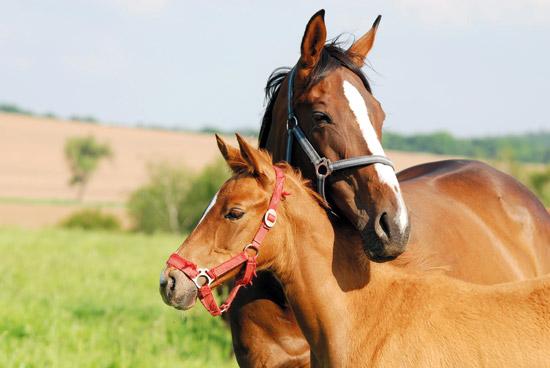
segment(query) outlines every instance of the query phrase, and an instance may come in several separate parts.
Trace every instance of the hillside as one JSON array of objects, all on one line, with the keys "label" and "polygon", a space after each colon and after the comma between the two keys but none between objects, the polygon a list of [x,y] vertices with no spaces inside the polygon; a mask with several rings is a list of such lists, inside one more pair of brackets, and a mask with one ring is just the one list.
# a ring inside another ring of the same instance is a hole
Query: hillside
[{"label": "hillside", "polygon": [[[69,173],[63,154],[63,146],[67,138],[73,136],[92,135],[100,141],[109,143],[115,153],[112,159],[101,163],[97,173],[93,176],[86,193],[84,203],[90,205],[101,203],[110,211],[124,218],[124,203],[131,192],[147,180],[147,164],[164,161],[185,165],[191,170],[199,170],[218,156],[215,140],[211,134],[205,134],[122,127],[59,120],[15,114],[0,113],[0,225],[11,224],[34,227],[55,224],[64,216],[73,211],[79,204],[73,202],[77,192],[68,185]],[[408,153],[389,151],[388,153],[399,170],[423,162],[443,159],[447,157],[428,154]]]}]

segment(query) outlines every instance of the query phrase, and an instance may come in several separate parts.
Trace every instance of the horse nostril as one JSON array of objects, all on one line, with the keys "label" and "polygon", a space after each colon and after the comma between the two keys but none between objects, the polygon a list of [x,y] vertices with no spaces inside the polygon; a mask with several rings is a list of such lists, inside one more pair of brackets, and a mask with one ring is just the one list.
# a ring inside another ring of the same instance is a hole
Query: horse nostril
[{"label": "horse nostril", "polygon": [[377,232],[380,238],[384,238],[389,241],[391,234],[389,219],[387,212],[384,212],[379,216],[378,221]]}]

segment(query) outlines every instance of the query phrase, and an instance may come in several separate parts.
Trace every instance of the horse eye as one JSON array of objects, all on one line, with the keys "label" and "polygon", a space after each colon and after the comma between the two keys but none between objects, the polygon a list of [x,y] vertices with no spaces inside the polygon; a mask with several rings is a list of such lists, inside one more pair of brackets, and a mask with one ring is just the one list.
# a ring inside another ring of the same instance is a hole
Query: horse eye
[{"label": "horse eye", "polygon": [[333,122],[332,121],[331,119],[326,113],[315,111],[313,114],[313,119],[314,123],[319,124],[325,123],[329,124]]},{"label": "horse eye", "polygon": [[242,218],[245,213],[245,212],[238,208],[231,208],[227,214],[224,217],[228,219],[233,221]]}]

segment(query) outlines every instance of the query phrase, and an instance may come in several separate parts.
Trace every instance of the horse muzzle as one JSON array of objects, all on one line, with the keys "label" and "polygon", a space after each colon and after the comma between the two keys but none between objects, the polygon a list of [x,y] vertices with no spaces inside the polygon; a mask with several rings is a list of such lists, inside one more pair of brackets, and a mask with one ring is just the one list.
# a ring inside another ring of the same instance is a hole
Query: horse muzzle
[{"label": "horse muzzle", "polygon": [[363,239],[363,247],[370,260],[377,262],[384,262],[392,260],[402,254],[405,250],[409,239],[410,227],[408,223],[405,227],[401,227],[389,216],[387,212],[381,212],[360,231]]},{"label": "horse muzzle", "polygon": [[196,286],[182,271],[171,268],[167,268],[161,272],[159,283],[159,291],[164,302],[168,305],[180,310],[188,310],[194,306],[198,295],[198,290]]}]

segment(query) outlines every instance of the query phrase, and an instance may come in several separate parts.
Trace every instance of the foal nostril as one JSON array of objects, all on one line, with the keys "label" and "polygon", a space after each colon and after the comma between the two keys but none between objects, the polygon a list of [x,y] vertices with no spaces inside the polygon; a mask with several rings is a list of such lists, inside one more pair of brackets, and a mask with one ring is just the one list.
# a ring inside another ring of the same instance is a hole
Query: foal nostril
[{"label": "foal nostril", "polygon": [[175,307],[177,309],[186,310],[192,307],[195,303],[198,291],[196,285],[181,271],[175,269],[171,269],[164,272],[161,276],[159,281],[160,289],[160,293],[163,300],[167,305]]},{"label": "foal nostril", "polygon": [[382,240],[387,241],[390,239],[391,235],[390,225],[389,221],[389,217],[387,213],[383,212],[378,218],[376,223],[375,226],[375,230],[377,234]]},{"label": "foal nostril", "polygon": [[161,288],[165,288],[168,282],[167,278],[165,276],[165,272],[163,271],[162,270],[160,276],[159,281],[159,285]]},{"label": "foal nostril", "polygon": [[161,294],[165,300],[173,295],[176,287],[176,279],[171,273],[171,272],[167,274],[165,271],[162,271],[159,280],[159,285]]},{"label": "foal nostril", "polygon": [[167,288],[171,291],[174,291],[176,284],[176,279],[171,275],[169,275],[167,284]]}]

